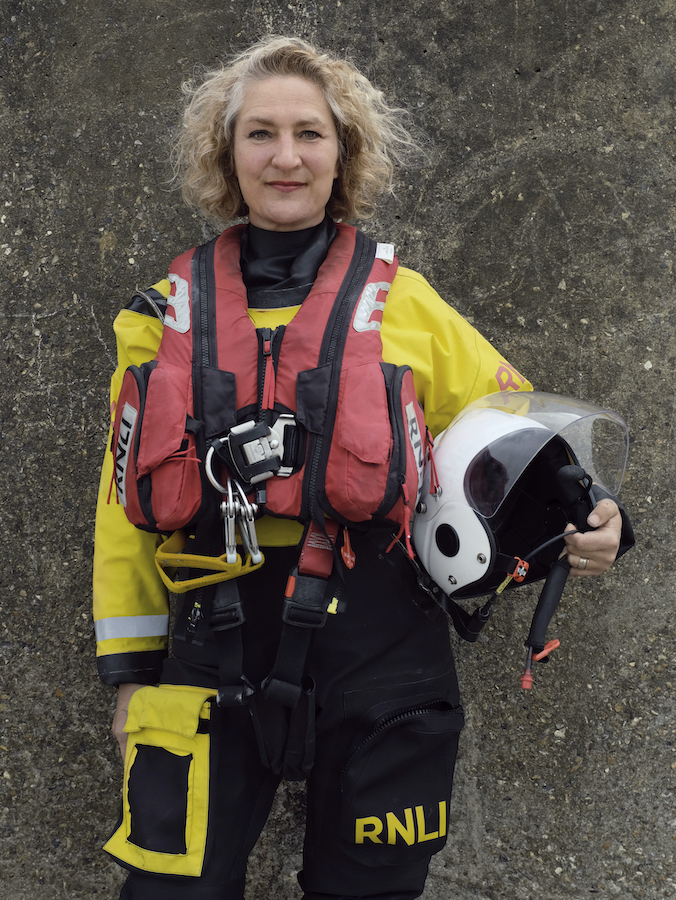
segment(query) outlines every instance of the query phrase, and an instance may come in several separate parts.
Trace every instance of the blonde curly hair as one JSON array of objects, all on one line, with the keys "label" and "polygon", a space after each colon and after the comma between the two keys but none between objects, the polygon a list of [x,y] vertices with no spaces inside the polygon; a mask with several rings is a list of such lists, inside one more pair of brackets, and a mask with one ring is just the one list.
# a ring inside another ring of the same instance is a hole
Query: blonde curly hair
[{"label": "blonde curly hair", "polygon": [[187,99],[182,126],[173,144],[172,161],[175,182],[181,187],[184,199],[211,219],[224,223],[246,216],[248,212],[235,174],[233,158],[234,130],[246,88],[253,82],[277,76],[298,76],[306,79],[320,88],[334,118],[340,148],[339,171],[327,208],[329,215],[338,220],[364,219],[374,214],[376,197],[393,191],[394,163],[402,163],[417,145],[405,123],[406,111],[388,105],[382,93],[350,62],[332,57],[304,40],[292,37],[269,36],[237,55],[218,69],[206,72],[199,81],[186,82],[182,87]]}]

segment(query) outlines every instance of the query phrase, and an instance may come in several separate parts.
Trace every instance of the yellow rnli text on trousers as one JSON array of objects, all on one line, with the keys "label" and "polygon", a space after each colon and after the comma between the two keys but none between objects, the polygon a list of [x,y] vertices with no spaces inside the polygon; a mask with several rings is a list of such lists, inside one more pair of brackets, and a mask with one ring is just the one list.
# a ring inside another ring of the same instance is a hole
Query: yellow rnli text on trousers
[{"label": "yellow rnli text on trousers", "polygon": [[438,829],[428,831],[428,827],[423,806],[403,809],[403,820],[393,812],[387,812],[384,821],[379,816],[371,816],[355,819],[355,844],[362,844],[367,840],[380,844],[386,843],[392,845],[396,844],[399,836],[409,846],[445,836],[447,832],[448,810],[448,801],[443,800],[438,803]]}]

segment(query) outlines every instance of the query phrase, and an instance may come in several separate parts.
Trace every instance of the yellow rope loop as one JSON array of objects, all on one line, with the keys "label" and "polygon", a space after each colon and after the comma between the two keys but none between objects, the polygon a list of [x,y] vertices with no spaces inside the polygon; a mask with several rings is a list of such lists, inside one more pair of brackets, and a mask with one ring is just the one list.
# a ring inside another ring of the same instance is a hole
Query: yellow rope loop
[{"label": "yellow rope loop", "polygon": [[[192,590],[225,581],[251,573],[264,564],[264,557],[256,565],[252,561],[249,553],[243,562],[239,553],[234,563],[227,563],[226,554],[216,557],[193,554],[183,552],[187,541],[185,533],[181,531],[176,531],[158,547],[155,556],[156,567],[165,586],[173,593],[185,593]],[[199,569],[211,572],[210,574],[175,582],[165,570],[183,568]]]}]

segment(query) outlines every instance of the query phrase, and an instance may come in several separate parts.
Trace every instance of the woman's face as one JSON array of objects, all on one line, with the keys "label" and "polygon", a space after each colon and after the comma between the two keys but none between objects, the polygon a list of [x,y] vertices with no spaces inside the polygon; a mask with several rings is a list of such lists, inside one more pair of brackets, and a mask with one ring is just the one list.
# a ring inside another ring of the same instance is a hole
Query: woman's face
[{"label": "woman's face", "polygon": [[243,198],[249,209],[249,220],[255,226],[272,231],[294,231],[317,225],[323,220],[334,182],[338,174],[339,143],[332,113],[319,87],[306,79],[294,76],[275,76],[252,84],[246,89],[242,106],[234,130],[234,167]]}]

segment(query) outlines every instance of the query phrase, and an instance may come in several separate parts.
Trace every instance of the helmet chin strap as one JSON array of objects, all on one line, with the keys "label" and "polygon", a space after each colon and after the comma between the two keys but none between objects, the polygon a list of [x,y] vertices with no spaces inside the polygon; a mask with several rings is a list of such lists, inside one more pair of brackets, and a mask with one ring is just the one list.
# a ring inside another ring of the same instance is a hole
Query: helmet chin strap
[{"label": "helmet chin strap", "polygon": [[[540,552],[568,535],[578,533],[582,530],[578,528],[552,537],[540,544],[523,559],[513,558],[515,566],[482,607],[477,608],[470,614],[443,592],[422,567],[416,559],[412,560],[416,573],[419,587],[442,607],[452,619],[456,631],[461,638],[468,642],[476,642],[481,631],[490,617],[497,600],[512,581],[524,581],[530,561]],[[526,643],[528,650],[526,669],[521,680],[522,689],[530,689],[533,681],[531,671],[532,661],[547,661],[548,655],[561,644],[557,639],[545,644],[546,631],[561,598],[571,565],[563,558],[556,561],[551,568],[541,592]],[[408,552],[399,540],[397,544],[408,557]]]}]

